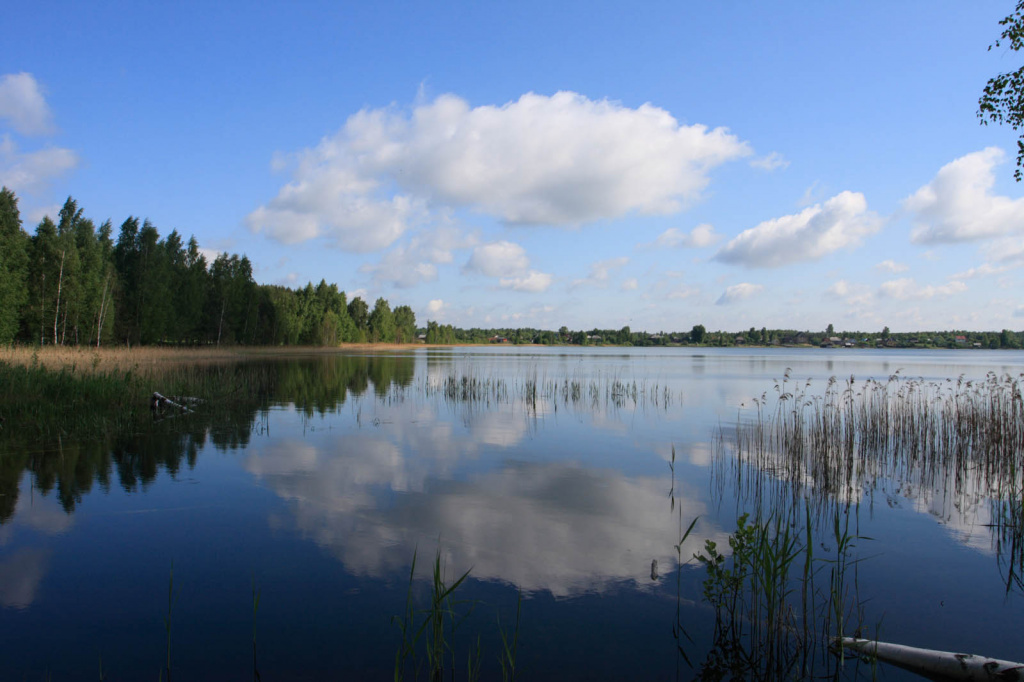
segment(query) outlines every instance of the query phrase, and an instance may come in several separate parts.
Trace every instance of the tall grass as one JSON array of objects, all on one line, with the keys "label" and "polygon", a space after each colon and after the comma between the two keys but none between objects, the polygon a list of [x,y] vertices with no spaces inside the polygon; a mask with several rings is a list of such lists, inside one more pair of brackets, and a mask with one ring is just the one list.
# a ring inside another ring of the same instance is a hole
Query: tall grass
[{"label": "tall grass", "polygon": [[[27,365],[0,362],[0,442],[33,444],[73,436],[92,438],[108,436],[138,428],[141,420],[150,418],[150,398],[155,390],[165,395],[194,396],[203,399],[206,412],[236,408],[240,404],[257,405],[266,397],[274,375],[264,363],[231,362],[167,363],[116,368],[98,363],[61,365],[30,361]],[[171,416],[171,412],[162,412],[159,416]]]},{"label": "tall grass", "polygon": [[[864,539],[851,533],[848,523],[836,516],[834,530],[835,555],[816,556],[808,512],[806,525],[795,525],[778,516],[761,519],[744,514],[739,517],[736,530],[728,539],[728,551],[707,539],[703,552],[694,555],[706,570],[702,597],[715,611],[713,646],[697,674],[702,680],[735,679],[758,680],[837,678],[845,661],[832,655],[830,646],[834,638],[854,628],[860,633],[860,605],[856,590],[856,573],[850,574],[859,560],[854,554],[857,540]],[[819,576],[828,570],[828,581],[822,585]]]},{"label": "tall grass", "polygon": [[1024,513],[1021,506],[1024,484],[1024,378],[990,373],[981,381],[904,379],[897,371],[885,381],[830,378],[823,392],[814,395],[812,382],[792,382],[788,371],[772,390],[751,401],[751,409],[742,413],[733,427],[720,427],[714,439],[715,475],[720,486],[727,480],[736,484],[741,503],[766,515],[776,513],[791,518],[801,515],[805,499],[809,501],[817,523],[829,523],[834,508],[856,503],[886,481],[951,495],[957,508],[989,504],[994,541],[1005,570],[1008,588],[1019,586],[1024,560]]},{"label": "tall grass", "polygon": [[[480,604],[476,601],[457,597],[456,592],[469,577],[470,569],[449,583],[446,577],[439,547],[434,558],[429,579],[429,590],[425,605],[418,606],[414,597],[416,574],[417,554],[415,550],[410,571],[404,613],[392,617],[391,622],[398,627],[401,636],[394,662],[394,678],[396,682],[410,678],[416,680],[424,677],[432,682],[440,682],[445,679],[456,680],[459,667],[456,657],[456,634]],[[500,612],[496,622],[502,645],[497,658],[503,682],[512,682],[518,677],[519,669],[517,664],[522,608],[522,590],[518,594],[514,621],[510,630],[501,624]],[[470,645],[465,664],[465,679],[472,681],[480,679],[482,661],[481,634],[477,631],[475,645]]]},{"label": "tall grass", "polygon": [[[454,369],[445,375],[421,379],[413,388],[431,399],[437,397],[451,404],[486,407],[496,404],[519,404],[536,413],[538,409],[590,411],[601,409],[666,409],[682,399],[682,394],[658,383],[645,380],[626,380],[616,375],[540,377],[534,371],[511,379],[481,376]],[[405,393],[405,387],[397,387],[393,390]]]}]

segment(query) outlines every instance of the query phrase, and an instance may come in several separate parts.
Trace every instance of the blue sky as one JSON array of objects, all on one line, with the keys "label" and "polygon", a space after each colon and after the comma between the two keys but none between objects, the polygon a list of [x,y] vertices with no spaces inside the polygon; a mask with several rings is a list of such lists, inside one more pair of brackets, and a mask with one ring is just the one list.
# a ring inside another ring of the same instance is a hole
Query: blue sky
[{"label": "blue sky", "polygon": [[664,330],[769,328],[891,330],[1024,328],[1024,188],[1013,180],[1016,136],[1007,128],[979,125],[976,102],[988,77],[1019,67],[1021,57],[1003,48],[988,51],[1010,2],[718,3],[674,2],[590,2],[490,3],[51,3],[19,3],[6,9],[0,57],[0,182],[17,191],[27,232],[71,195],[94,221],[148,217],[164,236],[175,228],[211,251],[246,253],[259,282],[299,286],[325,278],[353,295],[411,305],[421,325],[430,319],[465,327],[519,326]]}]

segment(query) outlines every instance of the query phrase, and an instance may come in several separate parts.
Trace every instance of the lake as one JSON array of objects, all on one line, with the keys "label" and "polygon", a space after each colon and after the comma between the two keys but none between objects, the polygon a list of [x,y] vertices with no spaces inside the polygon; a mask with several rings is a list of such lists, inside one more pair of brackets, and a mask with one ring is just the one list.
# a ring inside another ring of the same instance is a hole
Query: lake
[{"label": "lake", "polygon": [[[1019,471],[993,474],[992,463],[942,469],[910,456],[881,464],[865,454],[837,487],[827,471],[786,472],[771,459],[741,460],[744,426],[776,410],[779,396],[794,395],[811,411],[836,377],[838,387],[854,376],[849,401],[869,378],[908,387],[1022,376],[1024,354],[1015,351],[929,350],[523,348],[497,346],[274,358],[245,363],[272,378],[260,404],[213,417],[204,405],[188,415],[161,414],[105,441],[49,443],[0,455],[0,673],[4,679],[127,679],[155,679],[167,665],[169,622],[172,677],[190,680],[253,679],[254,660],[262,680],[392,679],[402,644],[401,617],[412,605],[415,628],[425,616],[435,558],[448,585],[469,574],[452,594],[457,627],[445,635],[457,658],[456,679],[467,679],[466,658],[479,650],[481,679],[501,679],[502,640],[517,636],[515,665],[520,679],[692,679],[715,646],[715,609],[702,597],[706,568],[692,558],[710,539],[724,552],[743,512],[787,522],[813,549],[811,598],[824,599],[840,559],[834,526],[841,521],[852,544],[845,557],[844,622],[884,641],[1024,660],[1021,527]],[[840,677],[870,676],[869,668],[846,663]],[[407,680],[425,656],[418,650],[407,657]],[[917,679],[886,667],[883,679]],[[816,672],[834,666],[814,652]]]}]

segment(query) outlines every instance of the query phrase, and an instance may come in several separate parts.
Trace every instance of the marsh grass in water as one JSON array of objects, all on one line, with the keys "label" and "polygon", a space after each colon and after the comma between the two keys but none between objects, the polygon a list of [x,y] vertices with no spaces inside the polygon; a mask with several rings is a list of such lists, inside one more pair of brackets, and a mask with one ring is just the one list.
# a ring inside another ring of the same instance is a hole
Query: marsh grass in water
[{"label": "marsh grass in water", "polygon": [[[113,368],[98,363],[61,365],[31,361],[27,364],[0,362],[0,442],[37,444],[71,436],[92,438],[112,435],[138,429],[141,420],[150,418],[150,397],[155,390],[167,395],[195,396],[202,399],[205,411],[215,412],[260,403],[266,395],[273,378],[266,365],[258,363],[171,363]],[[171,416],[169,411],[158,416]]]},{"label": "marsh grass in water", "polygon": [[[706,540],[703,552],[694,555],[706,570],[702,597],[715,611],[713,646],[697,674],[701,680],[741,679],[756,680],[839,678],[845,662],[841,654],[835,655],[830,646],[834,638],[846,632],[863,631],[854,571],[858,559],[853,555],[858,540],[867,539],[850,534],[848,522],[837,512],[834,528],[835,555],[815,556],[809,512],[803,525],[777,516],[758,520],[745,513],[738,518],[736,531],[728,538],[728,550],[720,549],[714,541]],[[828,571],[828,582],[822,585],[820,575]]]},{"label": "marsh grass in water", "polygon": [[856,503],[886,481],[907,489],[934,490],[953,499],[955,509],[969,509],[989,505],[993,540],[1008,589],[1021,589],[1024,569],[1024,531],[1021,492],[1024,488],[1024,378],[989,373],[984,380],[928,381],[901,377],[898,371],[885,381],[829,380],[823,393],[813,394],[812,382],[792,382],[788,371],[772,390],[751,401],[752,409],[743,412],[734,427],[720,427],[714,439],[714,473],[718,486],[736,485],[741,504],[761,514],[791,516],[808,501],[818,522],[829,523],[834,508]]},{"label": "marsh grass in water", "polygon": [[[413,388],[426,397],[439,397],[447,403],[486,407],[497,404],[519,404],[536,413],[538,407],[584,411],[595,411],[603,409],[667,409],[682,399],[682,394],[656,382],[624,379],[616,375],[599,375],[595,377],[565,376],[553,377],[539,376],[534,372],[509,379],[483,376],[454,370],[442,377],[428,377],[416,383]],[[397,391],[403,394],[406,389],[400,386]]]},{"label": "marsh grass in water", "polygon": [[[459,679],[459,669],[464,670],[464,680],[480,680],[483,656],[480,632],[470,644],[463,668],[457,658],[456,647],[456,636],[460,628],[481,604],[475,600],[459,598],[455,593],[469,577],[470,569],[449,584],[445,576],[445,568],[439,547],[435,555],[431,570],[429,590],[426,606],[417,606],[414,596],[416,576],[417,552],[414,553],[410,570],[405,609],[401,615],[392,616],[391,622],[398,627],[401,637],[394,661],[394,677],[396,681],[408,679],[426,679],[434,682]],[[511,682],[518,677],[517,663],[522,605],[522,590],[518,594],[514,621],[510,630],[501,624],[500,612],[496,618],[501,647],[497,656],[503,682]]]}]

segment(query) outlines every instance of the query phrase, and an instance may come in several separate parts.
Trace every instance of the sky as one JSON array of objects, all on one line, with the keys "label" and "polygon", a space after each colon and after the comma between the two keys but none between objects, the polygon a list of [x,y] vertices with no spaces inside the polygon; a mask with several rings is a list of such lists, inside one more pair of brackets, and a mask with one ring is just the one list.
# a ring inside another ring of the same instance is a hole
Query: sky
[{"label": "sky", "polygon": [[977,101],[988,78],[1021,66],[1024,56],[992,45],[1015,3],[936,0],[842,2],[562,2],[38,2],[7,6],[0,52],[0,183],[16,192],[27,233],[71,196],[95,223],[147,217],[162,234],[194,235],[208,253],[245,253],[258,282],[296,287],[326,279],[353,296],[411,306],[421,326],[430,320],[462,327],[604,328],[663,331],[769,328],[881,331],[1024,329],[1024,186],[1013,181],[1017,135],[1007,127],[979,125]]}]

